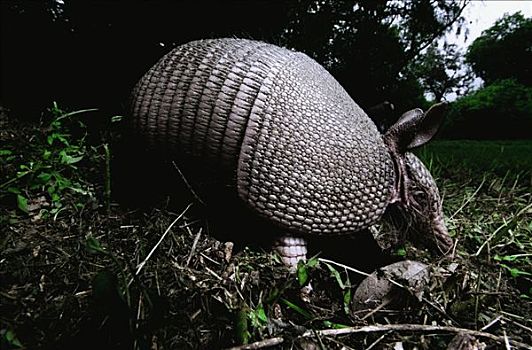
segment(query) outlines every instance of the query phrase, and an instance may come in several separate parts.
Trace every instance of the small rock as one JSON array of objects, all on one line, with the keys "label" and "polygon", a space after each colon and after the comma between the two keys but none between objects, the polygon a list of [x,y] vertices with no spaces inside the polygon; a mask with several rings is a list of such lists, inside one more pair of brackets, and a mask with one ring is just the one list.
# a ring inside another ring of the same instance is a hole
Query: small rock
[{"label": "small rock", "polygon": [[403,288],[391,282],[391,280],[402,285],[407,288],[409,292],[420,301],[425,287],[429,281],[429,266],[419,262],[406,260],[383,267],[373,273],[361,282],[354,293],[353,302],[354,310],[360,310],[370,308],[374,308],[380,305],[384,302],[388,303],[394,301],[398,295],[402,295]]}]

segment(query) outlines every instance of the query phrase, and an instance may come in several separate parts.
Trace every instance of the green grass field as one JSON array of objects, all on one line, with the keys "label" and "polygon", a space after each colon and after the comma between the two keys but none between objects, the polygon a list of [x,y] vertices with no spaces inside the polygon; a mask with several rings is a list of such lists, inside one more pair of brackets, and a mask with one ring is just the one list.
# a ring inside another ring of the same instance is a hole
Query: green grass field
[{"label": "green grass field", "polygon": [[506,141],[484,141],[462,140],[439,140],[430,143],[416,152],[426,164],[428,164],[432,171],[444,171],[445,174],[451,174],[461,172],[469,172],[473,175],[475,174],[480,175],[485,172],[490,172],[495,174],[504,176],[507,172],[514,176],[521,174],[524,176],[530,176],[532,167],[532,140]]},{"label": "green grass field", "polygon": [[[465,249],[464,253],[472,254],[476,257],[483,253],[490,262],[493,258],[516,275],[531,276],[532,230],[532,141],[479,141],[459,140],[457,141],[435,141],[417,152],[436,178],[444,199],[444,208],[450,229],[458,240],[462,240]],[[532,295],[531,290],[524,289],[528,296]],[[526,285],[531,286],[528,276]],[[502,263],[501,259],[506,262],[511,264]],[[514,271],[509,266],[515,267]]]},{"label": "green grass field", "polygon": [[[497,290],[502,280],[520,291],[521,305],[530,308],[532,290],[532,141],[476,141],[460,140],[433,142],[417,152],[436,178],[444,200],[444,208],[448,228],[458,242],[457,253],[464,259],[463,263],[469,266],[470,271],[477,271],[471,276],[477,279],[475,288],[482,290]],[[482,314],[481,307],[477,306],[474,311],[477,319]]]}]

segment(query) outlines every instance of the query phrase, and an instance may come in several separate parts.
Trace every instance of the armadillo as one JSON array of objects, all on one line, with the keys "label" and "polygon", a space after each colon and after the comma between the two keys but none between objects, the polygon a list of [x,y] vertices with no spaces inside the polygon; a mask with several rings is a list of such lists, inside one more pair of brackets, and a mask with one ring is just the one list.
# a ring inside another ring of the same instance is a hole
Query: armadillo
[{"label": "armadillo", "polygon": [[327,70],[305,54],[259,41],[240,39],[211,39],[195,41],[176,47],[157,62],[138,82],[131,96],[131,123],[147,146],[197,166],[202,181],[210,181],[235,192],[240,200],[256,214],[274,224],[286,234],[278,238],[274,246],[288,265],[293,265],[306,254],[306,236],[354,234],[369,227],[379,221],[388,207],[393,204],[413,218],[412,222],[443,252],[447,252],[453,243],[443,223],[442,204],[435,182],[423,163],[407,150],[430,141],[444,115],[442,105],[435,105],[425,113],[418,109],[407,112],[383,136],[368,116],[353,100]]}]

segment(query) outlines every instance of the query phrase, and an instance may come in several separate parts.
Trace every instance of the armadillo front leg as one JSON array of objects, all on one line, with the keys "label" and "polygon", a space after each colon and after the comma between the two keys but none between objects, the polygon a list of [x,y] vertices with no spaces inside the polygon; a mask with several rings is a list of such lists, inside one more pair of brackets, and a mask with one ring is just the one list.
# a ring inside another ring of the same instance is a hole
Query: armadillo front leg
[{"label": "armadillo front leg", "polygon": [[280,256],[284,264],[292,271],[296,270],[298,261],[301,260],[306,261],[307,246],[306,240],[300,237],[295,236],[287,234],[276,239],[273,244],[273,248]]}]

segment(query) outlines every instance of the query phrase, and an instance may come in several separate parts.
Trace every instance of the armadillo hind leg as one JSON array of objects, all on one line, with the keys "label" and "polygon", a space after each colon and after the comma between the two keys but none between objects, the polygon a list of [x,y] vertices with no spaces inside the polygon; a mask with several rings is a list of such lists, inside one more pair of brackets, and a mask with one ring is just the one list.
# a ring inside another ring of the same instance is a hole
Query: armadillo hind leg
[{"label": "armadillo hind leg", "polygon": [[289,235],[284,235],[275,240],[273,244],[273,248],[280,256],[283,262],[291,271],[295,271],[299,260],[306,261],[307,248],[307,244],[306,240],[300,237]]}]

